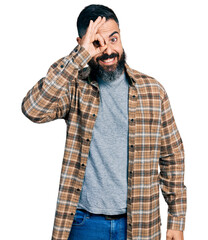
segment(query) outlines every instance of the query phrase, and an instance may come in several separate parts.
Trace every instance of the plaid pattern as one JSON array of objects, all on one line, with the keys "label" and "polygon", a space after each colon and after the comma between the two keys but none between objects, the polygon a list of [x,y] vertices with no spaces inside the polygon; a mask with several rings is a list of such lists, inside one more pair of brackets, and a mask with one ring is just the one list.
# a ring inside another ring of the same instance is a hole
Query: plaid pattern
[{"label": "plaid pattern", "polygon": [[[157,240],[161,239],[160,224],[161,226],[159,203],[159,185],[168,205],[168,229],[183,230],[185,225],[186,199],[186,188],[184,184],[184,153],[182,141],[176,126],[167,94],[162,85],[153,78],[131,69],[126,63],[125,69],[129,80],[129,155],[128,178],[127,219],[127,240]],[[28,92],[22,103],[22,110],[26,117],[37,123],[42,123],[57,119],[65,119],[67,126],[67,136],[61,174],[52,240],[67,240],[69,235],[79,199],[85,172],[93,129],[99,106],[99,87],[97,82],[89,77],[89,69],[84,67],[91,57],[85,49],[78,45],[69,55],[59,60],[50,67],[47,76],[38,81],[34,87]],[[158,164],[161,168],[158,173]]]}]

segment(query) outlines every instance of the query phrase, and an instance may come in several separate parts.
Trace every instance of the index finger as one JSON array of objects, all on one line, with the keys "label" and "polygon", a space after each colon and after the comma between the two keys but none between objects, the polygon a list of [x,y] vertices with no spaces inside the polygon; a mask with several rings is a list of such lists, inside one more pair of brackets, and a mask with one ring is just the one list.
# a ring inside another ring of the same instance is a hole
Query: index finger
[{"label": "index finger", "polygon": [[85,35],[87,35],[91,34],[92,30],[93,22],[91,19],[90,22],[87,28]]}]

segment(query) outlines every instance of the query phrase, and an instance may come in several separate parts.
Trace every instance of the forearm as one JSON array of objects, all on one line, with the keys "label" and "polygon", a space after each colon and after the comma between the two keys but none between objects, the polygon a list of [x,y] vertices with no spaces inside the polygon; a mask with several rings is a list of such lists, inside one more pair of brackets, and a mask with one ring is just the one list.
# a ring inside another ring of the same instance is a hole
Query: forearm
[{"label": "forearm", "polygon": [[167,94],[164,97],[162,105],[161,128],[161,152],[159,164],[160,164],[160,176],[159,174],[160,182],[160,186],[164,197],[168,205],[168,219],[167,228],[170,229],[183,231],[185,227],[186,201],[186,188],[184,184],[184,149],[182,140],[176,125],[170,105]]},{"label": "forearm", "polygon": [[83,68],[84,66],[89,60],[91,58],[89,53],[81,46],[77,46],[69,55],[59,60],[52,65],[51,66],[48,71],[47,76],[38,81],[31,90],[29,90],[26,96],[23,100],[22,105],[22,111],[24,115],[34,122],[41,123],[50,121],[59,118],[63,118],[67,113],[69,111],[70,105],[71,92],[73,92],[74,85],[77,78],[79,69]]},{"label": "forearm", "polygon": [[[178,150],[178,152],[176,152],[160,159],[160,186],[164,197],[168,205],[168,215],[167,228],[170,229],[183,231],[185,227],[186,202],[186,188],[184,185],[184,155],[182,150]],[[180,148],[183,149],[182,142]]]}]

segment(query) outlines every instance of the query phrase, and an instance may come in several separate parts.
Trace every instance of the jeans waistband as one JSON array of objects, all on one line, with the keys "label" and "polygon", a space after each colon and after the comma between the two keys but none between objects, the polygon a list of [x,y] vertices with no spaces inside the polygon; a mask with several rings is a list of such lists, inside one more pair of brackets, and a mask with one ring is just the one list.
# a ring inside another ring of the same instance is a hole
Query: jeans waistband
[{"label": "jeans waistband", "polygon": [[92,216],[94,215],[95,216],[101,216],[105,217],[106,220],[114,220],[119,219],[125,217],[127,217],[127,213],[120,214],[116,215],[110,215],[100,214],[96,214],[86,211],[88,210],[82,209],[77,209],[80,211],[87,213]]}]

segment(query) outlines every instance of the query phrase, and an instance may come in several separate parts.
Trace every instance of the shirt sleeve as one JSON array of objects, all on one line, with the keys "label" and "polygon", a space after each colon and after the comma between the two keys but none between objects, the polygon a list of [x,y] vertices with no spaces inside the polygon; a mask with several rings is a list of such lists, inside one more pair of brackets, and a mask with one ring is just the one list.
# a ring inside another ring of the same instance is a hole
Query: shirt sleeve
[{"label": "shirt sleeve", "polygon": [[164,198],[168,205],[168,215],[167,228],[170,229],[183,231],[185,227],[186,201],[186,187],[184,184],[184,152],[183,143],[176,125],[167,94],[165,92],[162,102],[161,130],[161,152],[159,161],[160,169],[159,180],[160,178],[160,185]]},{"label": "shirt sleeve", "polygon": [[42,123],[51,121],[60,118],[64,118],[68,112],[70,108],[70,100],[72,97],[74,82],[77,78],[79,69],[83,68],[90,59],[91,57],[89,53],[82,46],[78,45],[69,55],[63,58],[52,64],[48,71],[47,75],[38,81],[28,92],[24,98],[22,102],[22,111],[24,115],[32,121],[38,123]]}]

